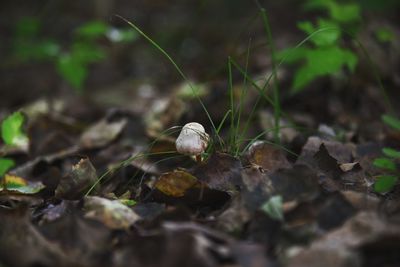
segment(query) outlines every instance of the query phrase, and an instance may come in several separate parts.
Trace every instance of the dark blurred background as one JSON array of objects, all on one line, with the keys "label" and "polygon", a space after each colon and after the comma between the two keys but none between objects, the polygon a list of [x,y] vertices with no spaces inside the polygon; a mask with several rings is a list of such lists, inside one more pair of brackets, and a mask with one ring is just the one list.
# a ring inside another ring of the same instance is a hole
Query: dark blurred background
[{"label": "dark blurred background", "polygon": [[[0,12],[0,52],[2,59],[0,65],[0,104],[2,108],[14,108],[40,97],[48,97],[57,95],[78,96],[86,96],[102,94],[111,90],[121,92],[125,97],[140,84],[149,83],[160,93],[167,93],[169,89],[182,80],[170,63],[142,37],[137,36],[131,41],[116,43],[104,38],[95,39],[96,48],[101,47],[103,55],[100,60],[95,60],[87,65],[86,76],[78,94],[59,74],[54,60],[32,56],[22,58],[17,54],[22,52],[16,48],[18,26],[28,28],[30,22],[26,18],[32,19],[40,25],[31,36],[35,40],[51,40],[55,43],[60,54],[71,51],[76,35],[76,29],[90,22],[97,21],[118,29],[126,29],[130,26],[114,15],[119,15],[135,23],[171,55],[191,79],[202,82],[215,81],[226,82],[227,73],[226,68],[227,56],[233,56],[243,64],[246,60],[246,52],[251,39],[251,51],[248,64],[250,73],[263,73],[270,65],[270,57],[265,46],[266,39],[259,16],[259,8],[255,1],[233,0],[214,1],[208,0],[199,1],[119,0],[89,0],[85,1],[47,0],[30,1],[15,0],[2,2]],[[305,36],[295,27],[298,21],[318,16],[318,12],[306,12],[303,7],[304,0],[286,0],[284,1],[262,1],[258,4],[266,8],[269,17],[275,43],[278,48],[292,46]],[[358,3],[363,6],[364,21],[377,17],[397,27],[399,21],[397,1],[379,1],[365,0]],[[28,44],[21,49],[29,50],[34,48]]]}]

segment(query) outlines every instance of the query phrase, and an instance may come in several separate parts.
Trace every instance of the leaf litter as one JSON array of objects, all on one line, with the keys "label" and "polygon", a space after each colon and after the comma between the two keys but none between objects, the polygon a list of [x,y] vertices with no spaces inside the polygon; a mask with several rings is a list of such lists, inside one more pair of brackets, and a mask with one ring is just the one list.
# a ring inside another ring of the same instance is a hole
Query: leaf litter
[{"label": "leaf litter", "polygon": [[[3,250],[12,252],[0,254],[2,261],[12,266],[28,266],[35,263],[44,266],[123,266],[129,261],[135,266],[272,266],[287,262],[288,266],[318,266],[323,262],[335,262],[336,266],[360,266],[371,258],[378,261],[382,255],[368,253],[387,242],[385,254],[396,250],[395,241],[400,230],[399,225],[389,222],[399,211],[398,199],[386,200],[384,212],[386,218],[377,217],[382,201],[380,196],[372,193],[370,179],[372,159],[377,150],[332,140],[332,135],[309,137],[296,160],[283,149],[262,141],[253,143],[240,159],[223,152],[212,152],[204,162],[196,163],[190,158],[173,159],[174,155],[161,156],[169,147],[156,141],[150,151],[145,149],[145,143],[133,145],[125,131],[135,117],[116,115],[115,110],[112,120],[109,115],[75,135],[77,146],[72,143],[18,165],[5,176],[1,199],[1,229],[0,242]],[[171,156],[170,164],[159,164],[160,159],[168,161]],[[21,250],[26,251],[23,257],[14,256]],[[395,256],[390,256],[387,261],[397,261]],[[23,239],[12,237],[21,234]]]},{"label": "leaf litter", "polygon": [[[271,129],[274,125],[273,111],[265,106],[255,110],[255,117],[249,117],[258,96],[250,90],[243,106],[243,119],[249,119],[251,125],[241,137],[252,143],[240,144],[237,158],[226,147],[230,129],[225,121],[217,135],[187,84],[170,86],[174,93],[165,96],[146,81],[142,87],[152,88],[147,95],[139,90],[134,90],[134,100],[129,100],[120,93],[114,92],[88,99],[74,97],[34,101],[21,108],[27,117],[26,133],[29,139],[22,139],[18,129],[15,134],[5,133],[6,143],[16,143],[16,147],[1,146],[0,152],[8,159],[14,160],[16,164],[9,164],[0,185],[0,266],[172,266],[241,266],[245,267],[300,266],[397,266],[400,261],[400,189],[397,182],[387,190],[375,191],[380,170],[373,163],[376,158],[383,157],[382,150],[385,146],[400,147],[399,132],[384,129],[379,119],[371,119],[383,106],[370,87],[362,95],[354,89],[342,90],[335,88],[321,92],[313,90],[282,99],[282,107],[286,114],[281,120],[280,144],[274,144]],[[176,153],[174,143],[183,125],[196,120],[208,130],[213,147],[204,153],[202,162],[195,162],[192,158]],[[225,85],[218,81],[198,85],[198,91],[216,123],[224,120],[223,108],[229,104]],[[107,104],[119,99],[129,108],[98,107],[99,99],[108,97]],[[388,170],[398,167],[396,150],[383,150],[394,159]],[[355,88],[364,87],[364,81],[350,80],[349,84]],[[245,85],[234,84],[235,100]],[[130,79],[120,84],[128,92],[133,83]],[[356,101],[339,101],[340,93]],[[339,86],[333,81],[325,81],[331,87]],[[243,130],[246,125],[240,124],[237,130]],[[372,113],[371,106],[380,106]],[[270,68],[266,62],[260,68]],[[250,139],[263,131],[259,138]]]}]

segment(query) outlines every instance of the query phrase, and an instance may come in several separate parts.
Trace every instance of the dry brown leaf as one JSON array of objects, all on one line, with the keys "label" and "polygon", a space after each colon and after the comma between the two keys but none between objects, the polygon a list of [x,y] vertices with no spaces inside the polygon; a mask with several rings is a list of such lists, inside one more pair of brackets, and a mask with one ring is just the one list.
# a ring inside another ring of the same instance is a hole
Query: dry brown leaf
[{"label": "dry brown leaf", "polygon": [[163,174],[158,180],[155,184],[155,188],[169,196],[176,197],[180,197],[184,196],[186,191],[191,188],[195,187],[195,186],[200,184],[196,177],[187,172],[179,170],[175,170],[175,171]]}]

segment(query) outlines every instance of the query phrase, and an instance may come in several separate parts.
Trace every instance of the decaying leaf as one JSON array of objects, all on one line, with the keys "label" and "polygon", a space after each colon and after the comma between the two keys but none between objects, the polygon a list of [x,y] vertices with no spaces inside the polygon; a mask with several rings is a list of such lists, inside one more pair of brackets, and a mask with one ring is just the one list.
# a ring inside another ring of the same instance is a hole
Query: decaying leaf
[{"label": "decaying leaf", "polygon": [[[319,266],[336,267],[379,266],[395,266],[399,261],[398,253],[391,254],[400,249],[400,229],[399,225],[386,221],[375,213],[371,212],[361,212],[349,220],[340,228],[332,232],[313,242],[309,248],[301,250],[298,254],[291,259],[289,265],[291,267],[315,267]],[[380,262],[375,262],[374,265],[369,265],[368,258],[373,258],[374,253],[380,253],[388,257],[382,257]],[[381,246],[385,246],[385,250],[380,250]]]},{"label": "decaying leaf", "polygon": [[114,140],[121,132],[127,124],[127,120],[125,119],[110,122],[104,119],[103,119],[86,130],[82,135],[80,139],[80,146],[84,148],[95,148],[102,147],[108,144]]},{"label": "decaying leaf", "polygon": [[313,158],[316,153],[321,150],[321,144],[325,147],[327,153],[340,164],[345,163],[352,162],[352,158],[354,147],[350,144],[345,144],[335,141],[327,141],[315,136],[312,136],[308,138],[307,142],[304,146],[300,155],[296,163],[301,164],[305,164],[315,166],[314,160]]},{"label": "decaying leaf", "polygon": [[340,168],[343,172],[347,172],[352,170],[358,166],[359,168],[360,166],[358,162],[354,162],[352,163],[346,163],[340,164]]},{"label": "decaying leaf", "polygon": [[60,198],[71,200],[80,199],[97,181],[97,176],[96,171],[89,159],[82,159],[75,165],[74,165],[69,173],[61,178],[60,182],[55,191],[55,197]]},{"label": "decaying leaf", "polygon": [[196,186],[199,188],[200,184],[196,177],[187,172],[179,170],[175,170],[175,171],[163,174],[159,178],[155,184],[155,188],[167,195],[175,197],[180,197],[184,196],[187,190]]},{"label": "decaying leaf", "polygon": [[55,266],[83,266],[87,267],[96,266],[101,267],[112,266],[110,257],[105,256],[108,252],[112,243],[112,238],[111,229],[107,228],[104,224],[95,220],[84,218],[81,213],[76,208],[72,208],[58,218],[50,222],[41,224],[37,228],[45,239],[54,247],[61,249],[68,259],[67,263],[62,262],[58,262],[52,265]]},{"label": "decaying leaf", "polygon": [[28,195],[26,194],[33,194],[37,193],[46,187],[40,182],[34,182],[28,181],[25,179],[21,177],[8,174],[6,174],[0,184],[0,192],[4,193],[9,192]]},{"label": "decaying leaf", "polygon": [[243,185],[241,189],[241,198],[245,208],[251,211],[255,211],[259,209],[261,205],[267,201],[274,193],[274,188],[271,180],[267,173],[261,170],[257,166],[253,165],[251,167],[245,168],[242,172]]},{"label": "decaying leaf", "polygon": [[273,145],[260,141],[253,144],[249,149],[247,153],[247,157],[249,162],[256,165],[261,167],[268,172],[272,172],[278,169],[283,168],[288,168],[291,166],[287,159],[283,150]]},{"label": "decaying leaf", "polygon": [[318,213],[316,217],[318,225],[321,229],[330,230],[339,227],[347,220],[356,214],[357,210],[352,205],[343,195],[338,192],[334,192],[327,196],[324,200],[320,200],[319,202],[322,202],[319,208]]},{"label": "decaying leaf", "polygon": [[222,153],[215,153],[203,164],[196,167],[194,171],[194,175],[201,181],[205,183],[209,188],[226,192],[232,192],[236,191],[238,187],[242,186],[242,181],[241,172],[243,167],[240,161],[232,156],[228,154]]},{"label": "decaying leaf", "polygon": [[127,229],[133,224],[141,218],[131,209],[117,200],[110,200],[105,198],[97,197],[85,197],[84,204],[85,217],[94,219],[98,220],[102,222],[109,227],[113,229]]},{"label": "decaying leaf", "polygon": [[0,257],[1,263],[7,266],[31,266],[35,265],[46,266],[73,266],[72,260],[67,257],[60,248],[44,238],[40,233],[30,222],[26,209],[22,208],[10,209],[1,208],[0,211]]},{"label": "decaying leaf", "polygon": [[161,99],[153,103],[145,117],[145,121],[147,132],[150,136],[154,137],[158,137],[163,131],[177,124],[178,120],[182,116],[184,111],[186,107],[185,102],[180,99],[176,97],[165,99]]},{"label": "decaying leaf", "polygon": [[293,169],[285,169],[279,170],[271,174],[270,177],[272,184],[275,193],[280,195],[283,197],[284,201],[297,200],[301,201],[315,199],[313,198],[317,197],[320,191],[318,180],[315,172],[306,166],[302,165],[294,165]]}]

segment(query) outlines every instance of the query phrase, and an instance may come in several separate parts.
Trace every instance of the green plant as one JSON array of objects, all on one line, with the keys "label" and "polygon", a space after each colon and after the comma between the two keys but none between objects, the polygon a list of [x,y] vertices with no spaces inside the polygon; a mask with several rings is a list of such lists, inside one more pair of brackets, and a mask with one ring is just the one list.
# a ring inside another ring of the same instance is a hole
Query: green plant
[{"label": "green plant", "polygon": [[60,43],[54,40],[40,36],[41,25],[39,20],[35,18],[24,18],[16,24],[13,48],[13,53],[17,61],[27,62],[30,61],[49,61],[53,63],[59,75],[74,88],[77,92],[81,93],[84,87],[84,83],[88,75],[88,69],[91,64],[98,62],[106,57],[105,51],[98,42],[101,38],[106,38],[112,42],[116,43],[123,42],[130,42],[135,40],[137,36],[134,32],[123,29],[117,29],[99,21],[93,21],[82,25],[74,30],[72,42],[67,47],[62,47]]},{"label": "green plant", "polygon": [[[280,116],[284,113],[280,110],[279,93],[279,89],[276,84],[274,91],[274,99],[271,99],[266,92],[267,87],[273,76],[277,84],[276,69],[282,64],[282,60],[275,66],[272,74],[266,78],[263,86],[259,86],[256,81],[249,76],[247,72],[250,49],[250,42],[247,50],[245,71],[230,57],[228,57],[228,83],[230,103],[230,108],[226,112],[219,124],[216,126],[203,102],[199,96],[203,93],[202,88],[190,81],[175,61],[160,45],[144,32],[135,24],[121,16],[115,15],[129,25],[140,35],[145,39],[169,61],[186,83],[185,92],[184,96],[197,99],[204,111],[212,127],[213,132],[213,136],[207,150],[202,154],[207,157],[214,150],[217,142],[221,148],[227,148],[228,152],[235,156],[242,155],[249,147],[254,142],[270,131],[274,132],[276,137],[279,133],[280,128],[279,123]],[[276,127],[267,130],[261,133],[252,139],[244,139],[243,137],[248,128],[250,121],[261,98],[263,98],[270,104],[271,104],[278,115],[274,119],[279,122]],[[176,126],[163,131],[159,137],[150,144],[146,152],[134,155],[110,168],[98,178],[97,182],[87,191],[86,195],[89,195],[97,184],[104,180],[108,176],[117,170],[129,164],[134,160],[154,155],[165,155],[176,154],[176,151],[170,151],[155,153],[150,152],[151,148],[159,138],[180,130],[181,126]],[[256,105],[254,105],[250,115],[245,124],[244,128],[240,134],[239,128],[241,121],[241,116],[247,88],[247,83],[249,83],[259,92],[259,96]],[[235,106],[232,75],[232,67],[234,67],[243,75],[243,89],[240,93],[239,104]],[[227,147],[219,134],[224,124],[228,117],[230,118],[230,128],[229,143]],[[260,8],[260,12],[269,42],[273,42],[266,13],[264,9]],[[167,160],[171,158],[183,157],[179,155],[160,160],[159,162]],[[246,141],[250,142],[240,151],[241,146]],[[296,154],[277,144],[280,148],[284,149],[290,153]],[[271,52],[275,53],[272,45],[270,46]],[[143,175],[140,182],[142,184]]]},{"label": "green plant", "polygon": [[355,3],[340,3],[335,0],[308,0],[305,5],[306,10],[319,9],[327,12],[328,16],[324,18],[318,18],[315,24],[309,21],[299,22],[297,26],[301,30],[310,36],[311,45],[303,46],[299,48],[283,50],[279,54],[280,58],[284,58],[288,64],[300,63],[300,67],[296,72],[293,80],[292,89],[293,93],[299,92],[307,85],[318,77],[335,74],[339,72],[345,67],[354,72],[358,60],[357,55],[342,44],[342,28],[345,28],[347,32],[353,35],[357,32],[358,27],[358,23],[361,19],[360,10],[360,6]]},{"label": "green plant", "polygon": [[[19,112],[15,112],[4,119],[1,124],[1,135],[2,139],[6,146],[26,146],[28,141],[27,136],[23,133],[22,129],[24,121],[24,116]],[[15,162],[11,159],[3,157],[0,157],[0,178],[3,177],[6,172],[15,165]]]},{"label": "green plant", "polygon": [[[280,64],[274,63],[274,69],[272,75],[266,79],[262,87],[258,86],[254,79],[250,78],[247,73],[247,62],[245,71],[232,58],[228,57],[228,85],[230,102],[230,106],[217,128],[208,111],[198,93],[199,91],[186,76],[182,70],[168,53],[155,41],[140,29],[137,25],[118,15],[115,16],[119,18],[128,24],[139,34],[143,37],[164,56],[172,64],[179,74],[185,81],[190,89],[194,98],[196,98],[202,107],[212,127],[213,133],[216,140],[212,140],[205,154],[207,155],[214,149],[216,144],[235,156],[242,154],[239,149],[245,140],[243,138],[257,105],[255,105],[248,119],[242,132],[238,133],[241,120],[241,114],[243,106],[243,99],[246,95],[247,82],[250,82],[253,87],[259,92],[259,99],[263,98],[274,107],[275,120],[275,127],[269,131],[274,131],[275,141],[279,141],[279,134],[280,128],[279,123],[282,112],[280,108],[279,91],[276,74],[276,69]],[[244,85],[240,95],[239,105],[235,105],[235,101],[233,95],[233,91],[232,68],[233,66],[244,76]],[[270,52],[275,55],[271,32],[266,12],[263,8],[260,7],[260,13],[265,30],[267,35],[267,39],[270,44]],[[221,129],[223,125],[228,118],[230,118],[229,142],[227,146],[219,135]],[[274,90],[272,99],[266,94],[266,90],[272,78],[274,81]],[[252,142],[264,135],[265,132],[250,140]],[[248,48],[246,62],[248,61],[250,51]]]},{"label": "green plant", "polygon": [[[379,168],[386,173],[378,176],[376,181],[374,185],[374,189],[376,192],[383,193],[387,192],[393,189],[397,182],[399,178],[400,174],[400,170],[397,166],[396,161],[400,160],[400,151],[389,147],[382,148],[382,152],[385,157],[376,158],[373,163],[373,165]],[[383,115],[382,118],[383,122],[392,128],[396,130],[400,131],[400,120],[392,116],[388,115]]]}]

